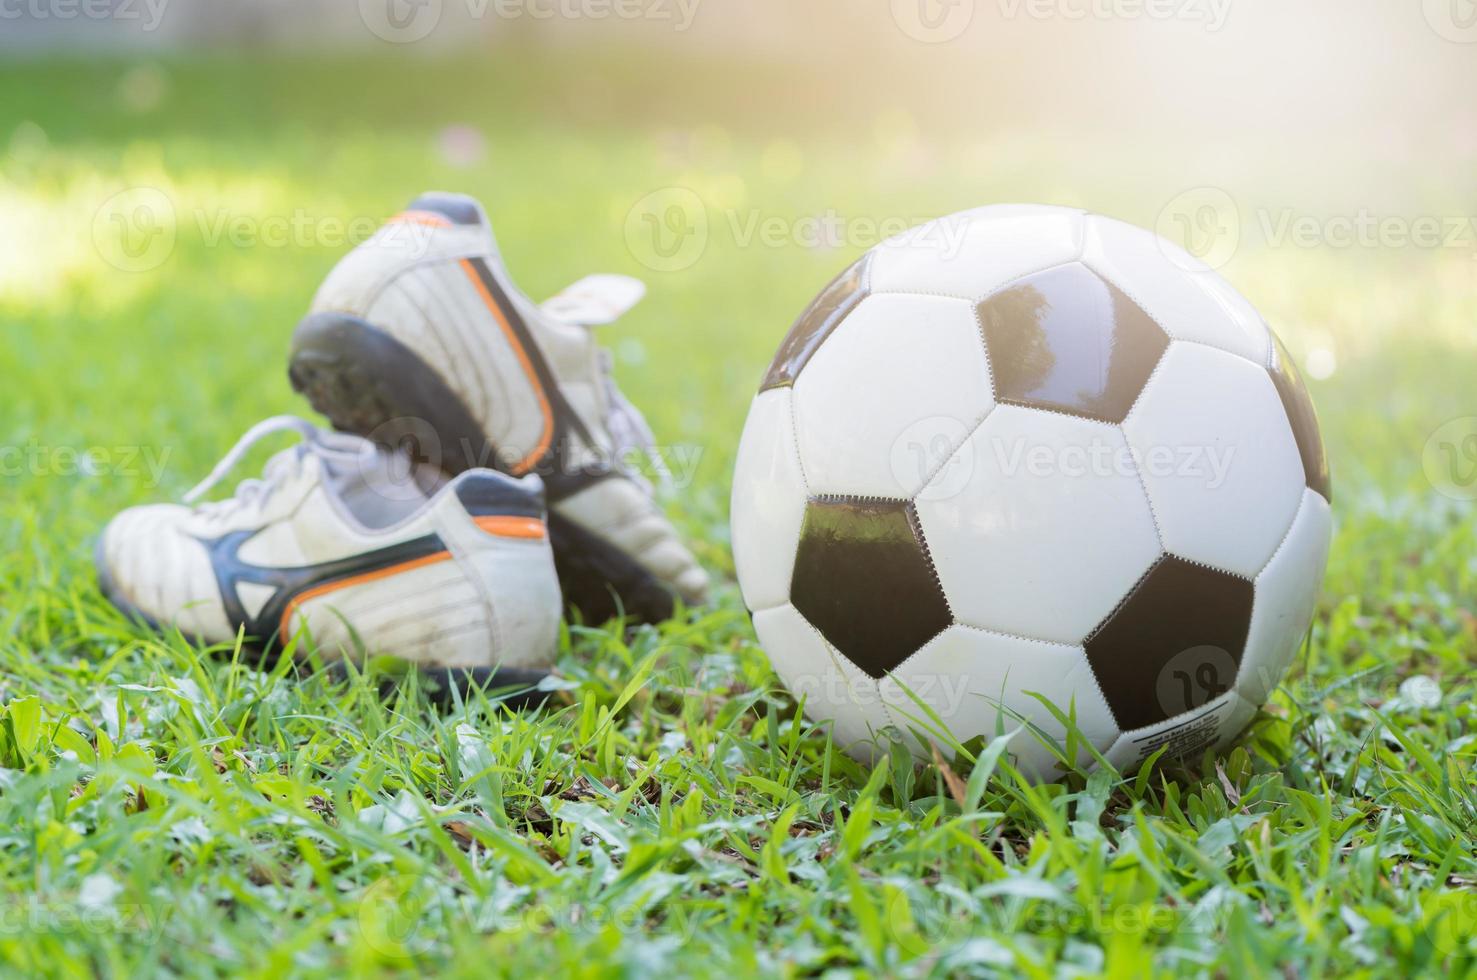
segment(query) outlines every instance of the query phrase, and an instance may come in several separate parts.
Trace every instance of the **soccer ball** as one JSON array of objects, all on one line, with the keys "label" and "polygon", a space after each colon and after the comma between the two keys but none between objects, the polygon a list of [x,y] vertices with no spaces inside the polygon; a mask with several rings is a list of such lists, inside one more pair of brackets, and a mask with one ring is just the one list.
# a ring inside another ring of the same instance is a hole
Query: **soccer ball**
[{"label": "soccer ball", "polygon": [[1067,760],[1091,768],[1089,744],[1126,772],[1163,747],[1170,756],[1194,756],[1239,734],[1279,682],[1309,629],[1331,542],[1330,482],[1316,415],[1292,359],[1249,303],[1205,264],[1150,232],[1104,217],[1055,207],[999,205],[939,219],[874,249],[825,288],[785,337],[752,405],[738,454],[732,504],[732,537],[738,577],[758,635],[782,680],[855,756],[870,758],[887,728],[920,750],[1006,734],[1015,766],[1034,779],[1059,779]]}]

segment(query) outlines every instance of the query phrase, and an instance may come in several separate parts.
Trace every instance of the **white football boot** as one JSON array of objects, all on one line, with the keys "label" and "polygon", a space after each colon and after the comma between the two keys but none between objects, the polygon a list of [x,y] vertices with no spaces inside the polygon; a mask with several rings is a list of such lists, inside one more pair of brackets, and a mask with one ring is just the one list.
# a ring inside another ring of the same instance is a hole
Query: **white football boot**
[{"label": "white football boot", "polygon": [[435,193],[422,196],[336,265],[292,338],[291,384],[339,428],[387,445],[403,445],[417,458],[455,474],[480,465],[518,476],[536,472],[547,486],[551,538],[566,603],[592,622],[623,612],[635,619],[657,622],[672,615],[675,596],[692,605],[703,601],[708,579],[654,500],[651,486],[629,466],[633,454],[652,451],[652,436],[643,418],[614,386],[608,354],[596,345],[591,328],[614,320],[639,299],[645,287],[628,277],[590,277],[539,307],[512,284],[482,206],[469,196]]},{"label": "white football boot", "polygon": [[387,653],[429,669],[467,672],[467,677],[517,684],[536,683],[553,664],[562,610],[546,525],[542,488],[536,476],[519,480],[488,470],[471,470],[450,481],[415,470],[409,460],[352,435],[327,432],[297,418],[268,419],[248,432],[206,480],[185,498],[187,504],[205,494],[262,437],[289,429],[301,433],[303,442],[272,457],[261,480],[246,480],[228,499],[196,505],[149,505],[127,509],[109,522],[97,545],[96,560],[101,590],[121,610],[158,628],[173,627],[205,644],[232,644],[241,630],[254,649],[269,653],[304,632],[326,660]]}]

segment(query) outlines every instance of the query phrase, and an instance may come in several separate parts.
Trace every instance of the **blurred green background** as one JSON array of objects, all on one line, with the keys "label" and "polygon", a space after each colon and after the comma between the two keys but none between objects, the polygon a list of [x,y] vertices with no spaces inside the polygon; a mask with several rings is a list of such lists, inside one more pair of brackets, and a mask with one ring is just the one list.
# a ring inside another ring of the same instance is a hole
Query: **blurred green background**
[{"label": "blurred green background", "polygon": [[[723,45],[652,26],[597,44],[582,30],[560,43],[519,34],[467,44],[335,44],[316,54],[294,49],[162,51],[136,57],[70,51],[10,60],[0,68],[0,196],[7,230],[0,240],[0,309],[6,332],[0,365],[20,387],[2,424],[6,443],[80,448],[149,445],[171,454],[164,488],[119,478],[41,483],[49,492],[20,495],[42,511],[85,485],[83,510],[98,521],[117,505],[185,485],[244,427],[266,413],[295,409],[280,366],[286,338],[323,274],[348,247],[423,188],[466,190],[485,199],[515,275],[536,298],[596,269],[646,278],[651,298],[605,337],[663,440],[702,447],[703,475],[683,501],[716,544],[706,558],[721,565],[725,475],[753,381],[793,316],[828,277],[888,231],[981,203],[1031,201],[1078,205],[1161,230],[1214,263],[1255,302],[1303,360],[1327,419],[1346,503],[1365,485],[1419,485],[1424,437],[1461,408],[1454,359],[1469,356],[1477,275],[1473,166],[1477,137],[1463,115],[1458,50],[1411,10],[1403,61],[1362,41],[1349,23],[1323,22],[1321,39],[1294,36],[1305,15],[1261,15],[1253,43],[1225,35],[1252,15],[1236,4],[1222,32],[1181,22],[984,20],[983,6],[962,39],[935,45],[913,40],[879,9],[889,35],[810,17],[807,57],[787,60],[766,43]],[[1430,88],[1397,104],[1379,81],[1405,91],[1425,72]],[[1028,50],[992,38],[993,30],[1035,31]],[[1378,34],[1389,11],[1355,25]],[[1298,51],[1322,70],[1272,55]],[[1329,51],[1342,30],[1348,50]]]},{"label": "blurred green background", "polygon": [[[700,6],[687,32],[659,19],[613,23],[481,17],[462,35],[448,4],[435,31],[415,43],[385,43],[352,16],[312,52],[311,33],[284,38],[154,38],[150,50],[25,50],[0,65],[0,207],[6,226],[0,241],[0,364],[13,388],[1,425],[12,544],[27,526],[49,537],[48,562],[82,553],[83,539],[117,507],[183,489],[248,425],[267,414],[304,409],[288,390],[282,365],[286,339],[323,275],[346,249],[424,188],[461,190],[484,198],[515,276],[537,298],[593,270],[646,278],[651,295],[628,320],[605,331],[623,382],[651,416],[661,442],[701,453],[699,476],[678,498],[709,564],[726,570],[726,481],[753,383],[791,320],[827,278],[887,232],[982,203],[1030,201],[1081,206],[1160,230],[1216,265],[1257,304],[1303,362],[1328,427],[1343,517],[1406,503],[1416,522],[1441,521],[1454,501],[1434,492],[1424,470],[1428,436],[1463,410],[1477,283],[1477,134],[1464,114],[1477,48],[1444,38],[1421,11],[1368,6],[1336,20],[1237,2],[1218,29],[1192,19],[1215,8],[1186,2],[1179,20],[1118,15],[1046,19],[1002,3],[977,7],[960,37],[927,44],[899,9],[778,15],[766,35],[730,7]],[[145,447],[162,467],[124,466],[129,447]]]}]

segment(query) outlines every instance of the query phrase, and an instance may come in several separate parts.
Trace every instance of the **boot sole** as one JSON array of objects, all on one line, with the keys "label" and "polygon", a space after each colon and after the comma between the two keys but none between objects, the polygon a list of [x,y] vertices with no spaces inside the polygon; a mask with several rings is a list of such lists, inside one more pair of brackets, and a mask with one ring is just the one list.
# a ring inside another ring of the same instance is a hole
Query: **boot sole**
[{"label": "boot sole", "polygon": [[[309,315],[294,332],[289,368],[291,386],[338,429],[354,433],[388,447],[405,449],[418,461],[435,465],[453,476],[480,465],[505,471],[502,458],[475,417],[436,372],[409,348],[370,323],[346,314]],[[676,600],[670,588],[623,552],[551,508],[548,520],[550,540],[566,608],[581,613],[585,622],[601,622],[621,616],[643,622],[660,622],[673,616]]]}]

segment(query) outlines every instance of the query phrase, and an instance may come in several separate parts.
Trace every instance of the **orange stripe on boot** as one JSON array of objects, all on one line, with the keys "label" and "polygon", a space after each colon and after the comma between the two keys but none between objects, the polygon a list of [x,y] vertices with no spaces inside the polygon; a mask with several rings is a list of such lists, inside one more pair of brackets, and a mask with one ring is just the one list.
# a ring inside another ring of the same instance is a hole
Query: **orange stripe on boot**
[{"label": "orange stripe on boot", "polygon": [[546,526],[542,519],[501,515],[474,517],[474,522],[484,531],[494,536],[518,539],[544,539],[547,534]]},{"label": "orange stripe on boot", "polygon": [[433,212],[414,210],[408,210],[395,215],[386,222],[388,224],[411,223],[434,227],[452,227],[451,222],[443,216]]},{"label": "orange stripe on boot", "polygon": [[449,552],[443,551],[417,559],[327,583],[305,590],[292,598],[283,612],[279,627],[281,640],[285,641],[291,635],[289,629],[291,619],[304,603],[342,589],[379,580],[446,561],[452,557]]},{"label": "orange stripe on boot", "polygon": [[546,393],[527,353],[508,321],[504,312],[484,284],[471,260],[461,259],[460,263],[487,307],[497,321],[516,354],[526,375],[538,398],[544,424],[542,437],[534,450],[510,468],[512,475],[522,475],[528,472],[543,456],[551,444],[554,428],[553,412]]}]

